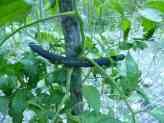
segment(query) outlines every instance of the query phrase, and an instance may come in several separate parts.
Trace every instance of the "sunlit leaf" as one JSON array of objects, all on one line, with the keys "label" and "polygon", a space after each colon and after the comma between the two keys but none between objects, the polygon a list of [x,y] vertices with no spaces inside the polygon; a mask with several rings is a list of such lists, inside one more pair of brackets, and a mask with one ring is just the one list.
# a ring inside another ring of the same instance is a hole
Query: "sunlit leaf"
[{"label": "sunlit leaf", "polygon": [[111,9],[112,9],[117,12],[121,15],[123,16],[124,14],[124,10],[119,2],[115,0],[111,0],[113,1],[109,2]]},{"label": "sunlit leaf", "polygon": [[131,22],[127,19],[123,19],[122,22],[122,26],[121,24],[124,35],[124,40],[127,40],[128,36],[131,26]]},{"label": "sunlit leaf", "polygon": [[157,27],[155,22],[152,21],[145,18],[142,18],[141,23],[143,27],[144,31],[143,39],[144,38],[146,40],[150,39],[153,35]]}]

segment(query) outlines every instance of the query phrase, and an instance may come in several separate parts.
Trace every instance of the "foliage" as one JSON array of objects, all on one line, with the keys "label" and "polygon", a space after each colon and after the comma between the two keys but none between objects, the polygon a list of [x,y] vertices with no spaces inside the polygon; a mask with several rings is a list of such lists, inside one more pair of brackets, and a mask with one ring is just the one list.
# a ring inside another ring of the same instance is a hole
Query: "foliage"
[{"label": "foliage", "polygon": [[[82,57],[92,58],[95,57],[108,57],[112,64],[110,68],[106,66],[100,66],[93,62],[94,67],[90,69],[88,74],[86,74],[86,69],[82,69],[84,82],[82,89],[83,97],[87,102],[80,102],[88,105],[87,109],[78,116],[74,116],[71,111],[75,106],[70,104],[70,97],[69,92],[71,89],[69,79],[72,75],[66,70],[69,69],[65,66],[54,64],[52,65],[47,61],[32,52],[27,46],[28,42],[34,41],[41,44],[51,52],[55,52],[63,54],[64,45],[63,38],[64,37],[60,29],[62,25],[59,25],[59,16],[53,16],[58,13],[59,5],[59,0],[43,0],[37,1],[35,0],[30,4],[22,0],[0,0],[0,35],[2,35],[0,45],[0,89],[2,94],[0,97],[0,112],[4,115],[9,115],[12,117],[13,123],[21,123],[23,120],[23,112],[27,109],[34,111],[35,115],[30,121],[30,123],[48,123],[49,120],[55,121],[59,123],[63,123],[63,114],[69,122],[74,123],[121,123],[125,121],[119,117],[112,115],[108,109],[107,113],[102,112],[102,104],[103,92],[107,93],[108,98],[114,101],[124,102],[128,108],[128,110],[131,114],[132,120],[128,118],[129,122],[136,123],[135,115],[136,115],[131,106],[129,105],[128,100],[139,87],[141,78],[141,72],[135,58],[131,52],[138,50],[144,50],[149,42],[154,36],[159,28],[163,23],[164,2],[159,0],[155,1],[145,0],[141,1],[133,0],[92,0],[92,2],[89,0],[77,1],[77,8],[75,16],[80,15],[80,23],[83,28],[81,34],[85,34],[85,41],[83,46],[84,50]],[[162,123],[163,121],[163,109],[158,108],[148,112]],[[126,56],[125,60],[117,63],[109,58],[115,56],[123,52]],[[136,35],[136,30],[143,32],[140,36]],[[99,86],[94,86],[94,81],[98,81]],[[126,114],[120,114],[125,118],[128,113]],[[145,98],[144,92],[141,93],[142,97]],[[113,32],[117,33],[116,37]]]}]

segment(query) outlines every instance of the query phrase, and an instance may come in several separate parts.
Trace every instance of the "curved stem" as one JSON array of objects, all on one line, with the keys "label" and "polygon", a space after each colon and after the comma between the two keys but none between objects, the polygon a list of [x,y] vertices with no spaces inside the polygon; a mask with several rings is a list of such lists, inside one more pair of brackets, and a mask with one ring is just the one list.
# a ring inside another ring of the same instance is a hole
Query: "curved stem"
[{"label": "curved stem", "polygon": [[64,12],[60,14],[53,16],[41,19],[40,19],[29,24],[25,25],[21,27],[20,27],[10,34],[3,39],[0,43],[0,47],[10,38],[18,32],[19,32],[24,29],[30,27],[39,23],[45,22],[46,21],[51,20],[58,17],[63,16],[74,16],[76,13],[74,11],[70,11],[68,12]]}]

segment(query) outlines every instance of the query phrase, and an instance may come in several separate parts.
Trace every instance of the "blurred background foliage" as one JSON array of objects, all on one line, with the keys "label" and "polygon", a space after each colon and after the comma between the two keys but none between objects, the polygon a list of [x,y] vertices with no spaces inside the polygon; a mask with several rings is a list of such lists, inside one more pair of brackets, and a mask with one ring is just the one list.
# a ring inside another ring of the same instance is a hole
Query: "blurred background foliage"
[{"label": "blurred background foliage", "polygon": [[[82,74],[84,82],[83,92],[85,101],[84,102],[85,111],[79,116],[73,116],[70,112],[71,107],[69,98],[66,101],[58,119],[57,123],[63,123],[69,120],[72,123],[123,123],[164,123],[164,74],[164,64],[163,60],[164,42],[164,0],[76,0],[77,10],[82,20],[85,37],[83,56],[90,58],[106,57],[115,56],[119,54],[126,54],[125,60],[118,62],[117,65],[113,64],[110,68],[104,66],[102,71],[96,67],[82,69]],[[59,0],[1,0],[0,3],[0,88],[0,113],[1,111],[0,123],[20,123],[24,122],[37,123],[47,123],[51,121],[55,115],[66,92],[65,84],[66,80],[66,69],[61,65],[52,65],[46,60],[33,53],[28,46],[28,42],[34,42],[40,44],[46,49],[57,54],[65,55],[64,37],[59,18],[55,16],[59,14]]]}]

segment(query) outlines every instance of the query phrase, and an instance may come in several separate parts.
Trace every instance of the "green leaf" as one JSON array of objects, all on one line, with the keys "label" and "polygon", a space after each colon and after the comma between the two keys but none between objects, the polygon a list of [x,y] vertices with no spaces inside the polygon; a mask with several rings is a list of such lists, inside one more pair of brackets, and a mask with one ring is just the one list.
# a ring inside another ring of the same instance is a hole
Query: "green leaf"
[{"label": "green leaf", "polygon": [[159,10],[159,11],[164,12],[164,1],[150,1],[146,3],[146,7],[147,7]]},{"label": "green leaf", "polygon": [[119,2],[115,0],[111,0],[113,1],[109,2],[109,6],[112,7],[110,8],[117,12],[121,15],[123,16],[124,14],[124,10]]},{"label": "green leaf", "polygon": [[10,95],[17,85],[17,80],[15,76],[4,76],[0,77],[0,88],[6,95]]},{"label": "green leaf", "polygon": [[27,106],[27,102],[28,100],[31,96],[31,94],[28,90],[24,89],[20,89],[18,90],[17,90],[12,98],[10,107],[9,112],[10,116],[12,116],[13,120],[14,123],[22,123],[23,115],[23,113]]},{"label": "green leaf", "polygon": [[36,114],[29,122],[30,123],[48,123],[48,117],[46,112],[40,112]]},{"label": "green leaf", "polygon": [[22,20],[27,14],[30,10],[31,9],[31,5],[27,4],[24,0],[7,0],[5,3],[4,0],[1,2],[0,3],[0,26],[4,25],[8,23],[10,23],[14,21]]},{"label": "green leaf", "polygon": [[149,113],[156,118],[159,122],[160,123],[164,123],[164,107],[163,106],[159,106],[159,107],[153,109],[153,110]]},{"label": "green leaf", "polygon": [[142,18],[141,23],[143,27],[144,31],[144,40],[146,40],[150,39],[153,35],[157,27],[155,22],[152,21],[145,18]]},{"label": "green leaf", "polygon": [[128,50],[132,48],[133,48],[133,43],[129,43],[129,42],[124,41],[119,43],[119,48],[123,50]]},{"label": "green leaf", "polygon": [[9,99],[8,98],[4,96],[0,96],[0,112],[5,115],[6,113],[7,115],[8,109]]},{"label": "green leaf", "polygon": [[22,76],[26,76],[24,77],[28,78],[28,86],[31,87],[36,87],[38,81],[42,79],[44,77],[46,70],[46,66],[44,61],[38,58],[32,54],[28,54],[28,53],[24,55],[24,58],[21,58],[23,59],[19,62],[22,64],[23,68],[22,72]]},{"label": "green leaf", "polygon": [[49,73],[47,78],[46,79],[46,84],[48,85],[53,83],[57,83],[61,85],[65,85],[66,81],[66,69],[64,68],[59,68],[55,70],[51,73]]},{"label": "green leaf", "polygon": [[158,10],[149,8],[144,8],[146,9],[139,10],[139,14],[143,17],[151,21],[156,22],[162,22],[163,19],[162,18],[161,14]]},{"label": "green leaf", "polygon": [[98,51],[95,44],[92,40],[91,37],[87,36],[85,38],[84,45],[84,49],[87,50],[89,51],[87,52],[93,52],[94,53],[98,52]]},{"label": "green leaf", "polygon": [[13,0],[1,0],[0,3],[0,5],[5,5],[13,2]]},{"label": "green leaf", "polygon": [[126,64],[127,70],[127,74],[128,82],[129,80],[132,84],[132,86],[133,84],[135,88],[136,86],[136,85],[138,82],[138,80],[140,76],[140,72],[138,66],[138,65],[130,54],[129,52],[126,58]]},{"label": "green leaf", "polygon": [[122,26],[121,24],[124,35],[124,40],[127,40],[128,36],[131,26],[131,22],[126,18],[122,20]]},{"label": "green leaf", "polygon": [[82,91],[84,96],[88,103],[95,111],[99,111],[100,109],[100,102],[101,104],[100,99],[100,95],[96,87],[90,86],[85,85],[84,87],[83,85]]},{"label": "green leaf", "polygon": [[147,42],[141,41],[136,41],[134,45],[134,49],[141,49],[142,50],[148,47],[146,43]]},{"label": "green leaf", "polygon": [[50,5],[52,8],[55,7],[56,3],[56,0],[49,0]]},{"label": "green leaf", "polygon": [[[124,90],[124,96],[129,97],[130,95],[138,86],[139,81],[141,74],[140,72],[137,64],[133,58],[130,54],[129,52],[126,58],[126,76],[120,76],[118,80],[118,82],[117,80],[119,86],[122,87],[123,92]],[[124,99],[122,98],[123,94],[122,94],[119,92],[118,91],[115,87],[111,87],[111,91],[112,95],[115,95],[110,97],[116,99]]]},{"label": "green leaf", "polygon": [[130,54],[129,52],[126,58],[126,63],[127,73],[126,77],[122,77],[120,83],[121,81],[121,86],[122,86],[124,91],[126,95],[126,96],[131,95],[129,94],[137,88],[140,76],[140,72],[137,64],[133,58]]},{"label": "green leaf", "polygon": [[37,117],[38,121],[37,119],[38,123],[50,123],[48,121],[48,117],[46,112],[41,112],[37,114]]},{"label": "green leaf", "polygon": [[94,112],[85,112],[81,114],[80,117],[80,123],[120,123],[122,122],[114,118],[109,115],[104,115],[100,113]]},{"label": "green leaf", "polygon": [[37,32],[35,35],[36,40],[40,41],[38,42],[43,42],[54,43],[54,42],[60,46],[60,41],[57,40],[52,33],[48,32]]}]

